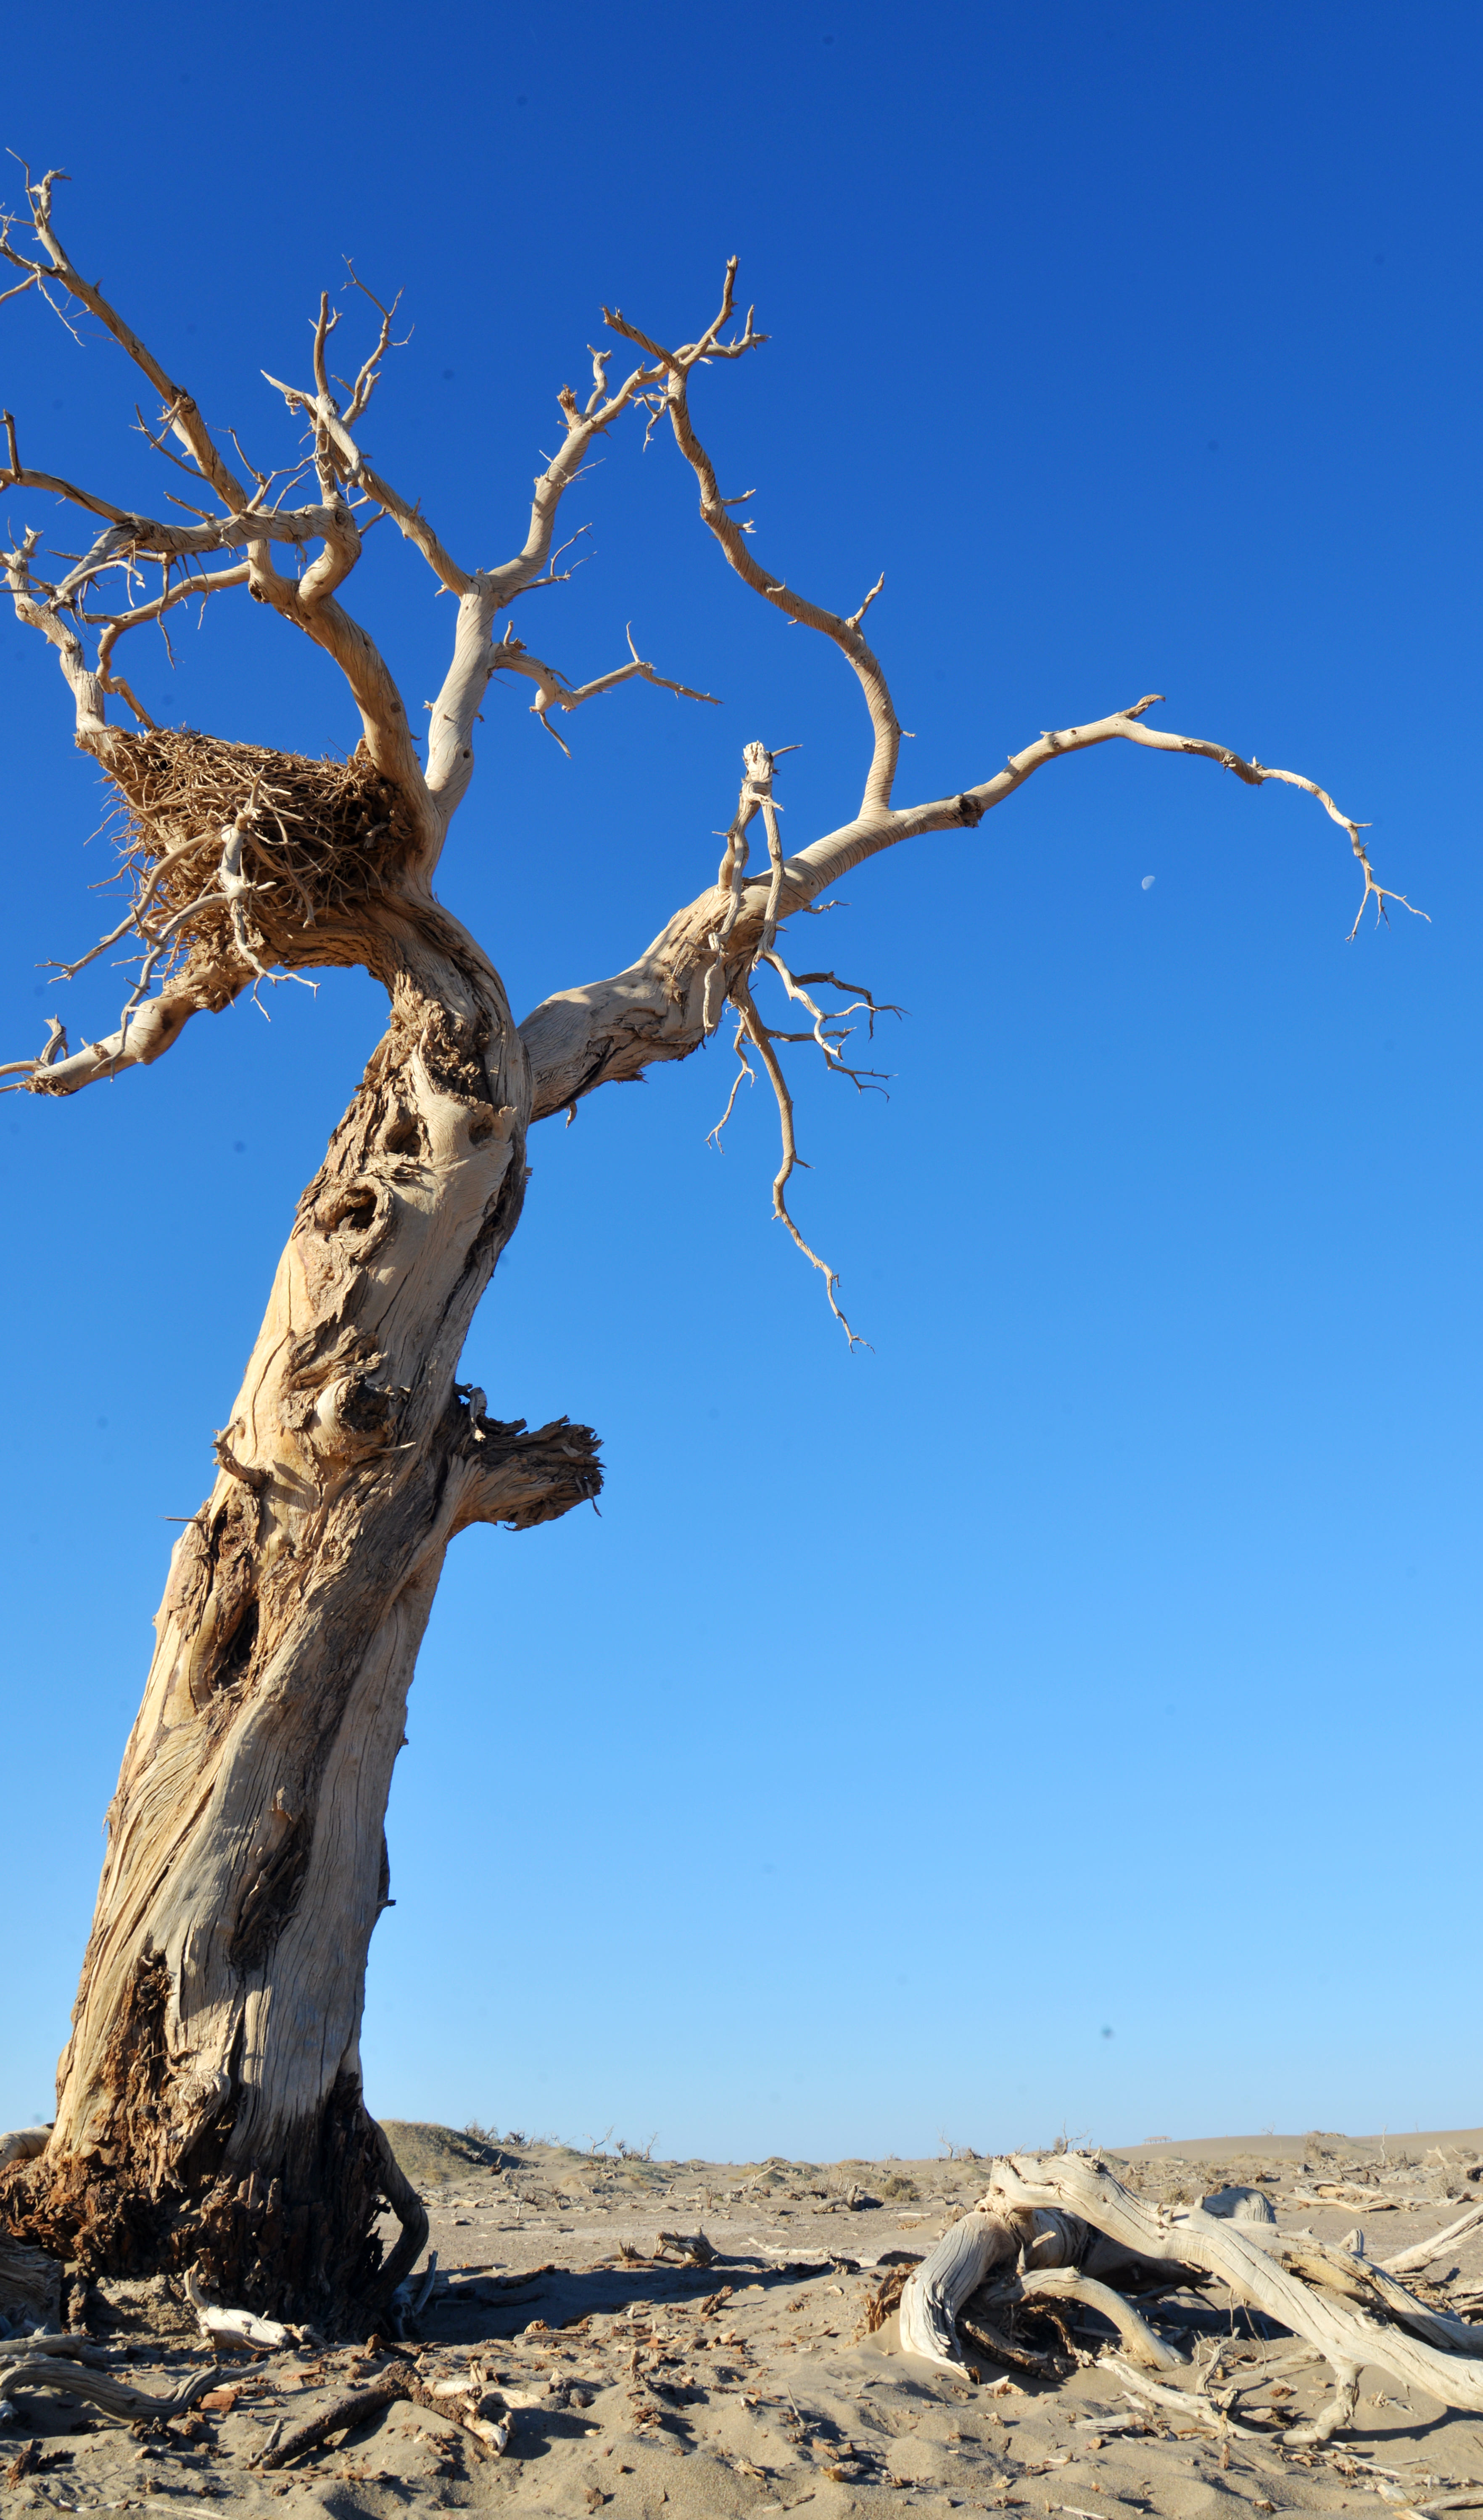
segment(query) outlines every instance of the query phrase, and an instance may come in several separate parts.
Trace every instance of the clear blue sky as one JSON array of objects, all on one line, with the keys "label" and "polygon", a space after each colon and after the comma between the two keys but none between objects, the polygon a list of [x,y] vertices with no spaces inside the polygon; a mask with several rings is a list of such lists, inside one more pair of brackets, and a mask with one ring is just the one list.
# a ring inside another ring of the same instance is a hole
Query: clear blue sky
[{"label": "clear blue sky", "polygon": [[[885,1041],[888,1103],[800,1069],[801,1215],[875,1350],[851,1355],[767,1210],[774,1140],[758,1095],[717,1157],[702,1142],[730,1082],[722,1047],[537,1132],[526,1218],[476,1322],[467,1367],[501,1414],[588,1419],[606,1438],[604,1515],[455,1544],[417,1683],[389,1820],[395,1905],[375,1939],[364,2048],[374,2108],[746,2157],[1282,2127],[1467,2124],[1483,2118],[1477,1998],[1478,1507],[1477,195],[1478,13],[1462,6],[832,6],[365,9],[310,30],[299,10],[184,19],[83,5],[62,37],[32,13],[7,37],[6,139],[69,172],[65,233],[217,420],[280,461],[292,438],[258,373],[303,368],[309,312],[348,252],[417,328],[374,408],[374,456],[477,560],[511,550],[562,381],[580,382],[604,299],[673,336],[703,323],[732,250],[772,345],[695,394],[729,489],[757,484],[758,550],[793,583],[848,610],[885,566],[874,626],[909,727],[902,798],[980,780],[1035,734],[1165,691],[1165,722],[1314,775],[1371,824],[1379,867],[1432,916],[1344,944],[1359,891],[1344,839],[1306,799],[1120,746],[1055,766],[978,832],[902,848],[850,880],[827,952],[912,1012]],[[4,2124],[47,2101],[96,1882],[100,1822],[141,1686],[173,1525],[198,1505],[293,1205],[382,1023],[370,982],[340,974],[195,1027],[160,1067],[66,1103],[0,1102],[7,1187]],[[709,546],[676,452],[628,428],[570,503],[594,557],[517,626],[578,680],[641,649],[724,710],[631,687],[568,721],[571,762],[499,691],[440,887],[500,962],[517,1005],[624,964],[712,869],[745,740],[802,743],[779,772],[790,846],[841,819],[862,775],[862,711],[839,659],[755,604]],[[59,992],[35,967],[94,934],[99,797],[50,660],[4,624],[5,1058],[31,1051],[54,1005],[80,1035],[117,1020],[107,974]],[[349,703],[324,659],[246,602],[130,668],[162,717],[316,751],[353,740]],[[0,310],[4,385],[27,460],[155,504],[173,482],[132,435],[132,374],[24,298]],[[418,707],[437,687],[451,608],[387,532],[355,586]]]}]

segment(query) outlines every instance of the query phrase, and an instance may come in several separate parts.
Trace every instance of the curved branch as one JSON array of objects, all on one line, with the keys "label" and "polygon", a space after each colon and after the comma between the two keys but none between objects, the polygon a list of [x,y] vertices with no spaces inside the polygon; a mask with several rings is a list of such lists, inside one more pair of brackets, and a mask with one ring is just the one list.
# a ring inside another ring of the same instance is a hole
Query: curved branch
[{"label": "curved branch", "polygon": [[571,687],[561,673],[529,652],[520,642],[509,636],[492,650],[494,670],[512,670],[536,683],[538,696],[531,708],[564,751],[567,747],[548,718],[552,706],[570,713],[587,700],[637,678],[681,697],[713,705],[721,705],[714,696],[689,688],[659,675],[652,664],[640,658],[628,631],[631,661],[580,687]]},{"label": "curved branch", "polygon": [[[714,988],[707,1020],[705,980],[714,960],[711,941],[726,921],[726,975],[747,968],[764,932],[774,878],[740,878],[740,902],[732,895],[735,844],[729,840],[722,884],[708,887],[678,912],[638,961],[606,980],[556,993],[533,1011],[521,1027],[534,1071],[534,1117],[547,1117],[607,1082],[632,1080],[654,1060],[690,1056],[720,1017]],[[1359,824],[1343,814],[1326,791],[1303,776],[1245,759],[1220,743],[1145,726],[1141,720],[1159,696],[1151,695],[1100,720],[1049,733],[1009,759],[1003,772],[956,795],[904,809],[864,813],[785,861],[777,916],[780,922],[811,907],[821,893],[858,865],[906,839],[940,831],[972,829],[1049,762],[1113,740],[1212,760],[1254,788],[1273,779],[1310,793],[1347,835],[1365,879],[1360,912],[1371,898],[1383,917],[1388,902],[1427,917],[1375,878]]]},{"label": "curved branch", "polygon": [[816,630],[838,647],[859,678],[870,714],[874,736],[873,756],[863,794],[863,812],[889,806],[902,735],[883,669],[860,630],[861,619],[883,585],[883,575],[853,616],[841,616],[798,595],[757,562],[747,539],[751,524],[732,518],[730,508],[745,502],[723,500],[709,455],[696,433],[688,403],[688,380],[693,367],[718,357],[735,358],[763,343],[768,337],[754,332],[749,309],[742,334],[728,343],[718,339],[722,327],[732,318],[738,260],[734,255],[727,264],[721,309],[702,340],[670,352],[627,321],[618,310],[603,309],[608,327],[645,349],[663,369],[666,380],[663,401],[680,450],[692,467],[699,486],[701,515],[735,571],[748,587],[793,622]]},{"label": "curved branch", "polygon": [[782,1145],[782,1159],[772,1186],[773,1216],[785,1225],[797,1250],[824,1277],[829,1306],[845,1332],[850,1347],[867,1344],[855,1332],[837,1301],[838,1273],[806,1242],[790,1213],[786,1199],[787,1184],[801,1159],[797,1150],[791,1096],[774,1046],[775,1036],[758,1015],[745,974],[739,972],[732,980],[731,995],[746,1036],[756,1050],[771,1084],[778,1107]]},{"label": "curved branch", "polygon": [[[69,180],[59,169],[50,170],[34,185],[24,169],[34,232],[49,259],[50,270],[70,295],[93,313],[160,394],[169,411],[171,429],[194,457],[202,475],[228,508],[238,510],[249,505],[246,488],[222,459],[193,398],[172,381],[159,362],[105,297],[100,287],[88,284],[72,264],[51,225],[52,189],[56,182]],[[8,243],[0,242],[0,251],[14,264],[41,278],[43,267],[20,255]]]},{"label": "curved branch", "polygon": [[270,510],[247,505],[223,518],[204,518],[190,525],[128,511],[74,483],[28,467],[0,467],[0,487],[31,488],[55,495],[108,520],[108,528],[55,590],[59,601],[66,601],[110,566],[142,559],[163,562],[196,558],[255,545],[277,543],[299,547],[318,539],[332,540],[343,533],[343,503],[309,503],[292,510]]},{"label": "curved branch", "polygon": [[1027,2270],[991,2282],[982,2295],[986,2308],[1011,2307],[1039,2298],[1067,2299],[1099,2313],[1116,2330],[1135,2361],[1150,2369],[1179,2369],[1184,2358],[1167,2346],[1132,2303],[1113,2287],[1074,2268]]},{"label": "curved branch", "polygon": [[[491,632],[500,612],[539,582],[549,560],[561,499],[582,472],[589,447],[655,378],[647,368],[638,367],[612,395],[607,392],[607,354],[592,352],[595,383],[584,408],[567,386],[558,396],[565,429],[562,447],[536,481],[524,545],[511,560],[470,577],[456,568],[430,535],[415,533],[411,515],[399,504],[388,510],[422,547],[445,583],[460,596],[460,615],[449,669],[433,708],[427,782],[445,831],[473,775],[472,730],[497,658]],[[440,843],[441,832],[426,845],[419,872],[430,873]],[[372,494],[385,499],[386,485],[362,466],[361,479]]]},{"label": "curved branch", "polygon": [[526,537],[519,553],[482,574],[493,595],[495,612],[506,608],[538,577],[548,559],[561,500],[584,469],[590,447],[638,397],[644,387],[658,381],[654,373],[641,364],[611,394],[607,390],[607,369],[611,353],[591,352],[595,383],[584,407],[569,387],[562,386],[558,398],[564,425],[563,445],[535,481]]},{"label": "curved branch", "polygon": [[[426,518],[372,467],[348,426],[365,408],[378,378],[380,361],[389,343],[390,312],[382,306],[382,324],[379,342],[359,373],[348,413],[343,415],[330,390],[324,360],[324,344],[337,318],[331,315],[323,293],[315,346],[316,388],[307,391],[262,372],[268,383],[285,396],[290,413],[302,413],[314,421],[322,470],[329,465],[336,476],[362,490],[386,512],[428,562],[444,587],[461,598],[474,585],[474,577],[455,562]],[[355,276],[351,277],[367,296],[373,295]]]},{"label": "curved branch", "polygon": [[15,1079],[0,1089],[62,1098],[137,1066],[148,1066],[173,1047],[190,1018],[200,1012],[219,1012],[247,987],[250,972],[231,973],[214,964],[199,973],[187,969],[167,983],[158,996],[130,1012],[126,1020],[111,1034],[67,1056],[60,1026],[56,1028],[47,1049],[60,1049],[62,1055],[0,1065],[0,1078]]},{"label": "curved branch", "polygon": [[248,583],[251,565],[247,561],[229,569],[183,578],[151,602],[121,614],[106,615],[84,613],[83,618],[91,624],[103,623],[98,652],[98,677],[102,690],[124,698],[141,724],[153,729],[156,723],[140,702],[126,680],[112,672],[112,652],[118,638],[127,631],[161,619],[169,609],[196,595],[203,602],[215,594]]},{"label": "curved branch", "polygon": [[1343,814],[1327,791],[1303,775],[1246,759],[1217,741],[1188,737],[1142,723],[1146,711],[1164,697],[1151,694],[1102,719],[1056,731],[1044,731],[1038,741],[1009,757],[1003,771],[956,795],[876,818],[863,817],[811,844],[788,866],[788,878],[804,900],[900,839],[957,828],[975,828],[986,813],[1014,793],[1047,762],[1119,739],[1147,748],[1209,759],[1254,788],[1274,780],[1311,794],[1348,837],[1365,878],[1362,902],[1349,937],[1356,935],[1366,903],[1373,897],[1380,917],[1388,900],[1424,919],[1406,897],[1378,883],[1361,834],[1368,827]]},{"label": "curved branch", "polygon": [[73,697],[78,742],[87,743],[107,734],[104,683],[100,673],[89,667],[74,624],[49,602],[38,602],[31,583],[30,564],[40,538],[36,531],[28,530],[20,546],[0,554],[17,620],[36,630],[56,649],[61,669]]}]

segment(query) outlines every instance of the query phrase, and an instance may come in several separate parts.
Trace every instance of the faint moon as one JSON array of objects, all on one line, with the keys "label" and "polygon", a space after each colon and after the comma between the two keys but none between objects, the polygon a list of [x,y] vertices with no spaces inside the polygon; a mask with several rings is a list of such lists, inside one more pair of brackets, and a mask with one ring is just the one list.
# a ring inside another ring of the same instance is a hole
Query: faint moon
[{"label": "faint moon", "polygon": [[1156,879],[1154,876],[1148,875],[1142,878],[1142,889],[1146,891],[1152,887]]}]

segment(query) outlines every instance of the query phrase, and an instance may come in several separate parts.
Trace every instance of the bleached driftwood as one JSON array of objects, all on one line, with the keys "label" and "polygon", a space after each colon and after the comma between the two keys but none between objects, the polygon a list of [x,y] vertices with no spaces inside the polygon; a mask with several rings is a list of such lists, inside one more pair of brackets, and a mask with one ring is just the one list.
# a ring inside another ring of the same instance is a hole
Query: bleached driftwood
[{"label": "bleached driftwood", "polygon": [[1101,2163],[1089,2156],[1067,2154],[999,2160],[993,2165],[986,2206],[1001,2215],[1056,2208],[1075,2214],[1120,2246],[1146,2256],[1175,2255],[1225,2282],[1238,2299],[1259,2309],[1317,2348],[1335,2372],[1336,2396],[1312,2437],[1325,2438],[1349,2417],[1361,2368],[1370,2364],[1442,2405],[1463,2411],[1483,2411],[1483,2329],[1471,2329],[1416,2301],[1392,2274],[1310,2240],[1287,2241],[1268,2226],[1238,2224],[1194,2208],[1172,2209],[1148,2205],[1132,2195]]},{"label": "bleached driftwood", "polygon": [[1458,2240],[1483,2226],[1483,2202],[1471,2208],[1455,2222],[1429,2238],[1412,2246],[1382,2262],[1385,2271],[1393,2274],[1419,2272]]},{"label": "bleached driftwood", "polygon": [[[1169,2289],[1189,2279],[1189,2269],[1162,2256],[1156,2268],[1149,2252],[1135,2255],[1096,2231],[1082,2217],[1056,2210],[1009,2211],[988,2200],[955,2224],[907,2279],[900,2304],[899,2328],[903,2350],[947,2368],[962,2367],[963,2357],[956,2330],[959,2317],[975,2294],[986,2317],[1035,2297],[1073,2300],[1107,2317],[1137,2359],[1154,2368],[1177,2368],[1182,2359],[1162,2342],[1107,2276],[1123,2271],[1141,2292],[1161,2281]],[[995,2354],[1004,2343],[991,2325],[981,2340]],[[990,2284],[993,2270],[1003,2267],[1007,2272]],[[1034,2362],[1016,2353],[1004,2359]]]},{"label": "bleached driftwood", "polygon": [[219,2371],[213,2366],[192,2374],[180,2390],[167,2397],[153,2397],[107,2372],[70,2359],[47,2356],[28,2359],[0,2367],[0,2399],[10,2399],[24,2391],[44,2389],[83,2399],[118,2421],[165,2422],[188,2411],[219,2380]]},{"label": "bleached driftwood", "polygon": [[251,2344],[259,2347],[278,2348],[291,2341],[293,2330],[283,2323],[262,2318],[246,2310],[219,2307],[208,2302],[201,2290],[196,2271],[186,2272],[184,2287],[188,2301],[196,2313],[200,2328],[208,2339]]},{"label": "bleached driftwood", "polygon": [[899,2304],[899,2333],[903,2351],[949,2368],[962,2365],[963,2358],[956,2331],[957,2315],[994,2268],[1017,2257],[1026,2230],[1006,2213],[978,2209],[959,2219],[907,2279]]},{"label": "bleached driftwood", "polygon": [[671,2251],[678,2253],[687,2263],[699,2267],[707,2266],[715,2262],[716,2250],[702,2231],[690,2234],[661,2230],[657,2233],[653,2255],[658,2258]]},{"label": "bleached driftwood", "polygon": [[0,2340],[0,2365],[40,2356],[52,2358],[63,2357],[99,2364],[107,2362],[108,2350],[82,2331],[61,2331],[54,2333],[38,2332],[9,2340]]}]

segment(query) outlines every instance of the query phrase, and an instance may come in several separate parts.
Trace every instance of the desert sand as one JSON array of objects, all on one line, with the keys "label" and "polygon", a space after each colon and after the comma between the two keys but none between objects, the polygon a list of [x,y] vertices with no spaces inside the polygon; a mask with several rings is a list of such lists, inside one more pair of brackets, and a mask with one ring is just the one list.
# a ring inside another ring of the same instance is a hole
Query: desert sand
[{"label": "desert sand", "polygon": [[[390,2125],[395,2151],[429,2206],[429,2242],[400,2344],[305,2340],[275,2351],[207,2351],[190,2307],[173,2281],[94,2284],[85,2318],[111,2368],[157,2395],[214,2361],[221,2380],[195,2413],[154,2440],[51,2392],[20,2393],[0,2433],[0,2509],[138,2510],[158,2498],[218,2499],[280,2520],[312,2507],[379,2520],[428,2509],[721,2520],[809,2507],[809,2520],[880,2512],[1020,2511],[1030,2520],[1331,2511],[1483,2507],[1483,2423],[1401,2399],[1384,2373],[1365,2372],[1357,2424],[1324,2450],[1290,2451],[1278,2428],[1317,2409],[1327,2375],[1296,2373],[1242,2402],[1255,2437],[1217,2439],[1137,2408],[1097,2357],[1111,2332],[1073,2308],[1075,2367],[1054,2380],[981,2360],[958,2377],[902,2354],[893,2315],[871,2330],[872,2305],[983,2191],[986,2165],[973,2159],[732,2165],[612,2157],[434,2126]],[[1483,2197],[1483,2129],[1365,2139],[1318,2133],[1151,2145],[1101,2157],[1145,2197],[1184,2203],[1231,2182],[1261,2186],[1282,2227],[1340,2243],[1360,2228],[1370,2256],[1388,2257],[1443,2229]],[[1215,2289],[1161,2305],[1154,2322],[1192,2362],[1175,2380],[1189,2387],[1210,2338],[1236,2338],[1244,2377],[1288,2349]],[[273,2468],[253,2464],[355,2389],[400,2372],[419,2390]],[[1412,2280],[1437,2303],[1483,2321],[1483,2230],[1473,2230]],[[1063,2349],[1063,2339],[1020,2314],[1019,2343]],[[457,2409],[482,2399],[483,2438],[454,2420]]]}]

